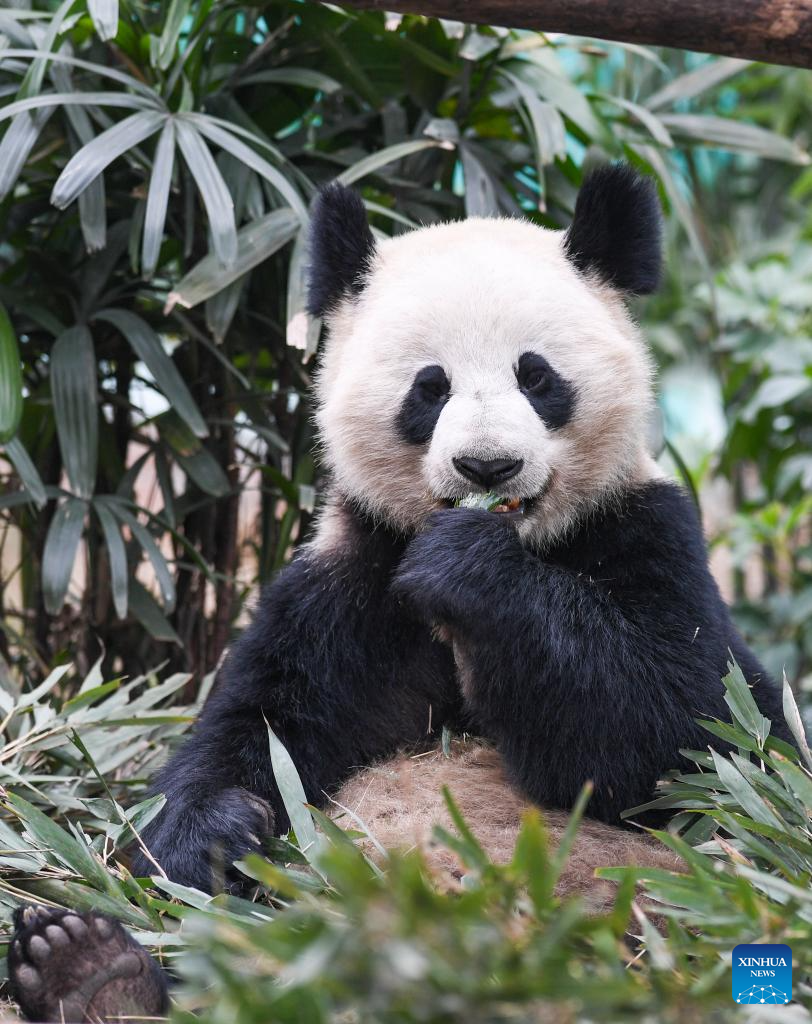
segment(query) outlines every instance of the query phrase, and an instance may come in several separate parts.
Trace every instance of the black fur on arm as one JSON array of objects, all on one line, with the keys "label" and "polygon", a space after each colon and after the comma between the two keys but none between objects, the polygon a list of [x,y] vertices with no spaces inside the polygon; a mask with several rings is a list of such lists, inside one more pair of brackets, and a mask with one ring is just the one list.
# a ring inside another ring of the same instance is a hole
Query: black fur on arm
[{"label": "black fur on arm", "polygon": [[323,316],[343,298],[361,289],[375,252],[375,241],[368,224],[366,211],[359,193],[334,181],[320,191],[313,206],[309,239],[309,252],[308,311],[315,316]]},{"label": "black fur on arm", "polygon": [[629,295],[652,293],[659,286],[662,261],[662,216],[655,186],[652,181],[625,164],[614,164],[599,168],[587,176],[577,196],[574,218],[564,240],[565,253],[578,270],[595,274],[607,284]]},{"label": "black fur on arm", "polygon": [[[302,552],[264,593],[250,626],[233,647],[192,735],[160,773],[153,788],[168,798],[162,813],[141,834],[151,853],[173,880],[209,891],[224,871],[226,883],[239,888],[239,880],[229,868],[233,861],[260,849],[263,837],[285,831],[289,823],[272,774],[266,720],[287,748],[296,765],[309,800],[319,805],[354,767],[395,752],[401,745],[424,741],[429,725],[438,730],[458,702],[450,654],[415,615],[405,615],[388,591],[395,562],[404,546],[381,529],[365,536],[359,528],[357,541],[345,555],[329,557]],[[155,874],[154,866],[139,855],[134,866],[136,874]]]},{"label": "black fur on arm", "polygon": [[729,720],[721,679],[731,646],[763,711],[775,722],[774,732],[787,739],[778,694],[736,633],[708,570],[702,533],[689,500],[673,485],[649,484],[621,510],[593,518],[542,559],[523,548],[514,529],[493,513],[460,509],[437,512],[428,530],[413,541],[403,561],[394,587],[430,620],[448,624],[471,675],[466,692],[472,728],[496,741],[514,781],[535,802],[568,809],[588,779],[595,785],[588,814],[615,823],[621,812],[649,799],[661,774],[682,764],[679,748],[706,748],[711,738],[694,719],[711,716]]}]

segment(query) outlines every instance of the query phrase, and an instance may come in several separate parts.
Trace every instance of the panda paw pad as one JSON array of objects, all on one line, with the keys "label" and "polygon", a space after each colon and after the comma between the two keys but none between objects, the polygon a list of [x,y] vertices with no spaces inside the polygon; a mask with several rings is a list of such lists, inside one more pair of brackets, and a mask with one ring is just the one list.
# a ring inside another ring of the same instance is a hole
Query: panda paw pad
[{"label": "panda paw pad", "polygon": [[15,931],[9,949],[8,964],[12,989],[23,1013],[29,1020],[78,1022],[161,1015],[167,1008],[168,1001],[165,977],[143,948],[113,918],[97,913],[67,911],[39,906],[25,908],[15,914]]}]

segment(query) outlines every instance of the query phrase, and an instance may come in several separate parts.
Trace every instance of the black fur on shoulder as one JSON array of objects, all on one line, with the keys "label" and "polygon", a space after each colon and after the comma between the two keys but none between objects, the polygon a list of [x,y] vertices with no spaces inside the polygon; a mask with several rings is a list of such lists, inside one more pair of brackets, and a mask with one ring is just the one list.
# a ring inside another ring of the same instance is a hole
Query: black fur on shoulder
[{"label": "black fur on shoulder", "polygon": [[573,222],[566,234],[564,244],[566,254],[579,271],[595,273],[604,282],[628,294],[649,294],[657,289],[661,276],[662,254],[662,216],[655,186],[652,181],[625,164],[603,166],[589,174],[583,184],[577,198]]},{"label": "black fur on shoulder", "polygon": [[308,310],[312,315],[321,316],[333,307],[344,296],[360,289],[375,249],[374,238],[368,224],[365,207],[358,193],[336,181],[322,189],[316,198],[312,212],[310,232],[310,261],[308,287]]}]

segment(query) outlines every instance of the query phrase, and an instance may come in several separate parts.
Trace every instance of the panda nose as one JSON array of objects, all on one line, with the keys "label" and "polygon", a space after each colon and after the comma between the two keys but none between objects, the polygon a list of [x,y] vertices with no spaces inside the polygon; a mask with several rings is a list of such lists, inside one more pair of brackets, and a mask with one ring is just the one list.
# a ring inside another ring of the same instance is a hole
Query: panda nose
[{"label": "panda nose", "polygon": [[523,460],[498,459],[482,460],[471,457],[452,458],[455,467],[465,478],[490,490],[495,484],[503,483],[515,477],[521,470],[523,466]]}]

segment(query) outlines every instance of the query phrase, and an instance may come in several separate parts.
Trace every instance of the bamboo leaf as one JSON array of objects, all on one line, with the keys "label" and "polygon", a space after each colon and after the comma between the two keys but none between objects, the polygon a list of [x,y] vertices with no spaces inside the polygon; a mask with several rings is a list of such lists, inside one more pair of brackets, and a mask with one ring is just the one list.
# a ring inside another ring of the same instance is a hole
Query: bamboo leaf
[{"label": "bamboo leaf", "polygon": [[805,374],[784,374],[778,373],[762,381],[739,414],[742,420],[747,423],[753,423],[762,411],[775,409],[792,401],[812,389],[812,379]]},{"label": "bamboo leaf", "polygon": [[87,326],[75,326],[63,332],[54,344],[51,353],[50,380],[58,438],[64,466],[74,493],[89,499],[95,486],[98,446],[97,371],[92,338]]},{"label": "bamboo leaf", "polygon": [[61,610],[65,600],[77,554],[84,524],[86,504],[81,498],[70,497],[58,505],[47,534],[43,553],[42,570],[43,597],[46,610],[50,615],[57,615]]},{"label": "bamboo leaf", "polygon": [[15,435],[22,415],[23,401],[23,383],[20,357],[16,334],[4,306],[0,303],[0,444],[6,443]]},{"label": "bamboo leaf", "polygon": [[783,678],[783,709],[785,720],[809,769],[812,770],[812,752],[808,743],[802,719],[790,685],[785,672]]},{"label": "bamboo leaf", "polygon": [[93,253],[102,250],[106,245],[106,197],[103,174],[100,174],[78,195],[78,205],[80,224],[87,253]]},{"label": "bamboo leaf", "polygon": [[[160,105],[161,101],[157,93],[147,84],[135,77],[119,70],[105,65],[85,60],[68,53],[57,52],[48,54],[45,50],[21,48],[0,48],[0,61],[18,58],[27,59],[35,59],[45,55],[51,65],[60,65],[76,67],[91,72],[95,75],[115,81],[134,91],[152,102],[153,105]],[[87,98],[87,92],[80,95]]]},{"label": "bamboo leaf", "polygon": [[190,308],[205,300],[268,258],[294,237],[300,226],[300,219],[290,208],[283,208],[245,226],[237,235],[237,255],[235,263],[225,272],[212,254],[205,257],[185,276],[168,296],[166,312],[170,312],[176,304]]},{"label": "bamboo leaf", "polygon": [[188,120],[176,118],[176,128],[178,143],[190,172],[200,193],[207,213],[213,246],[220,268],[232,269],[235,264],[238,254],[238,245],[232,198],[224,180],[208,148],[198,132]]},{"label": "bamboo leaf", "polygon": [[[99,174],[78,197],[80,221],[87,252],[96,252],[106,246],[106,199],[103,174]],[[77,152],[79,146],[93,141],[95,133],[87,111],[82,107],[66,106],[65,112],[72,128],[79,141],[78,145],[71,137],[72,152]],[[66,92],[71,90],[71,75],[66,65],[56,64],[51,69],[51,77],[58,89]]]},{"label": "bamboo leaf", "polygon": [[145,929],[151,926],[150,919],[122,895],[113,896],[80,883],[63,879],[41,877],[23,880],[18,887],[22,890],[48,900],[58,906],[65,906],[81,911],[90,911],[106,913],[116,918],[129,927]]},{"label": "bamboo leaf", "polygon": [[67,832],[35,807],[16,794],[9,794],[8,802],[41,847],[49,852],[59,861],[84,880],[100,891],[124,899],[123,893],[114,878],[81,840]]},{"label": "bamboo leaf", "polygon": [[307,210],[301,196],[284,175],[247,145],[204,115],[198,114],[189,114],[184,116],[184,120],[193,124],[198,131],[269,182],[298,214],[304,223],[308,218]]},{"label": "bamboo leaf", "polygon": [[459,834],[457,848],[468,865],[481,871],[488,867],[491,862],[489,855],[472,832],[453,798],[450,789],[446,786],[442,786],[442,794],[445,805],[452,822]]},{"label": "bamboo leaf", "polygon": [[152,564],[159,585],[166,610],[170,612],[174,610],[176,594],[173,578],[166,561],[151,533],[129,510],[120,499],[111,497],[96,498],[97,505],[106,505],[114,516],[127,525],[149,559]]},{"label": "bamboo leaf", "polygon": [[40,47],[46,56],[32,62],[28,68],[18,93],[23,97],[32,97],[37,95],[40,91],[50,55],[63,28],[63,24],[73,5],[74,0],[63,0],[48,22]]},{"label": "bamboo leaf", "polygon": [[[776,758],[777,770],[781,776],[786,786],[803,805],[807,819],[812,821],[812,777],[800,767],[779,756]],[[811,852],[812,845],[807,844]]]},{"label": "bamboo leaf", "polygon": [[679,76],[662,89],[657,91],[645,101],[645,106],[652,111],[676,102],[691,99],[727,80],[749,66],[750,62],[735,58],[713,58],[698,68]]},{"label": "bamboo leaf", "polygon": [[172,0],[169,7],[164,24],[164,28],[159,42],[157,59],[158,67],[163,71],[167,71],[174,59],[178,42],[184,22],[189,12],[190,0]]},{"label": "bamboo leaf", "polygon": [[161,514],[168,524],[170,528],[174,531],[177,525],[177,519],[175,507],[175,499],[169,464],[166,454],[162,448],[157,448],[155,452],[155,472],[164,502],[164,506]]},{"label": "bamboo leaf", "polygon": [[530,808],[522,814],[521,825],[513,853],[512,865],[527,881],[528,891],[537,912],[541,913],[549,907],[552,896],[554,885],[550,878],[550,859],[549,838],[543,817],[537,808]]},{"label": "bamboo leaf", "polygon": [[172,643],[182,648],[182,641],[172,626],[159,605],[152,596],[139,581],[131,578],[129,586],[128,599],[128,606],[133,615],[155,640]]},{"label": "bamboo leaf", "polygon": [[205,313],[206,323],[217,344],[222,344],[238,308],[240,298],[249,275],[244,275],[216,293],[207,300],[205,306]]},{"label": "bamboo leaf", "polygon": [[143,232],[141,263],[141,271],[144,277],[150,278],[156,269],[163,237],[174,165],[175,143],[175,133],[174,118],[168,117],[164,125],[156,150],[147,198]]},{"label": "bamboo leaf", "polygon": [[672,209],[685,232],[695,255],[707,273],[710,273],[707,256],[699,234],[693,211],[661,151],[655,147],[648,145],[633,145],[629,148],[649,164],[656,173],[668,198]]},{"label": "bamboo leaf", "polygon": [[88,0],[88,10],[99,38],[103,41],[114,39],[118,30],[119,8],[118,0]]},{"label": "bamboo leaf", "polygon": [[294,763],[283,743],[279,740],[266,720],[270,755],[275,780],[300,848],[310,861],[318,849],[319,841],[313,819],[307,806],[309,802]]},{"label": "bamboo leaf", "polygon": [[16,707],[18,711],[38,704],[53,690],[72,667],[70,664],[64,664],[52,670],[44,681],[32,690],[21,695],[16,702]]},{"label": "bamboo leaf", "polygon": [[112,591],[115,610],[119,619],[126,619],[127,611],[128,583],[128,571],[126,549],[118,524],[108,506],[97,499],[93,503],[93,507],[98,517],[104,536],[109,558]]},{"label": "bamboo leaf", "polygon": [[465,180],[465,209],[468,217],[490,217],[498,215],[499,211],[495,187],[492,179],[481,163],[471,151],[469,145],[464,145],[459,148]]},{"label": "bamboo leaf", "polygon": [[146,365],[171,406],[186,423],[197,437],[206,437],[209,433],[208,428],[192,395],[182,378],[175,364],[165,351],[158,335],[142,318],[125,309],[104,309],[95,315],[97,319],[110,323],[125,337],[135,353]]},{"label": "bamboo leaf", "polygon": [[304,360],[309,359],[317,349],[321,323],[320,319],[310,316],[306,309],[307,291],[307,231],[303,228],[296,234],[288,272],[286,344],[302,350]]},{"label": "bamboo leaf", "polygon": [[734,721],[740,723],[762,746],[770,730],[770,722],[761,714],[742,671],[733,659],[728,665],[728,673],[722,681],[726,689],[725,701],[733,714]]},{"label": "bamboo leaf", "polygon": [[18,114],[12,121],[0,143],[0,202],[4,199],[12,190],[45,124],[53,112],[53,109],[37,110],[34,114],[26,112]]},{"label": "bamboo leaf", "polygon": [[172,409],[156,417],[155,421],[162,438],[170,448],[177,462],[191,480],[206,493],[216,497],[222,497],[229,493],[231,488],[228,478],[218,462]]},{"label": "bamboo leaf", "polygon": [[122,154],[138,145],[157,131],[166,120],[166,113],[152,110],[141,110],[110,127],[80,149],[67,164],[57,180],[51,194],[51,201],[58,209],[64,209],[111,163]]},{"label": "bamboo leaf", "polygon": [[625,110],[635,119],[640,122],[658,144],[667,148],[674,148],[673,140],[661,119],[644,106],[621,97],[608,94],[601,94],[600,98]]},{"label": "bamboo leaf", "polygon": [[662,114],[659,119],[674,135],[721,149],[743,152],[769,159],[779,160],[795,164],[805,165],[810,163],[810,156],[800,145],[782,135],[759,126],[727,118],[696,114]]},{"label": "bamboo leaf", "polygon": [[370,174],[380,170],[387,165],[424,150],[437,147],[442,144],[433,140],[415,140],[386,147],[366,157],[349,167],[339,175],[336,180],[346,185],[351,184]]},{"label": "bamboo leaf", "polygon": [[535,54],[531,54],[529,59],[525,61],[516,60],[510,62],[510,71],[518,78],[526,82],[536,94],[553,105],[583,131],[594,142],[599,143],[611,141],[603,124],[599,121],[586,97],[577,86],[559,71],[539,62],[535,58]]},{"label": "bamboo leaf", "polygon": [[541,99],[533,88],[520,78],[503,69],[500,73],[515,89],[528,112],[539,168],[552,163],[557,158],[566,156],[566,133],[563,120],[558,110],[552,104]]},{"label": "bamboo leaf", "polygon": [[48,500],[44,485],[37,469],[19,438],[14,437],[5,445],[5,453],[12,463],[27,494],[28,500],[32,501],[38,508],[43,508]]},{"label": "bamboo leaf", "polygon": [[239,79],[240,85],[274,83],[298,86],[304,88],[330,93],[340,89],[341,85],[337,80],[322,72],[307,68],[291,67],[280,67],[257,72]]},{"label": "bamboo leaf", "polygon": [[730,761],[716,752],[712,751],[715,766],[721,783],[724,787],[736,800],[745,812],[756,821],[777,828],[781,828],[781,821],[769,807],[764,800],[744,778]]},{"label": "bamboo leaf", "polygon": [[591,782],[587,782],[583,786],[569,816],[565,830],[559,842],[558,847],[550,859],[551,873],[551,884],[553,889],[563,871],[573,846],[575,839],[586,809],[593,792],[593,786]]},{"label": "bamboo leaf", "polygon": [[144,97],[120,92],[68,92],[64,93],[48,93],[15,101],[0,108],[0,121],[13,117],[21,112],[50,107],[76,105],[84,107],[93,106],[106,106],[132,109],[146,112],[154,109],[155,104]]}]

